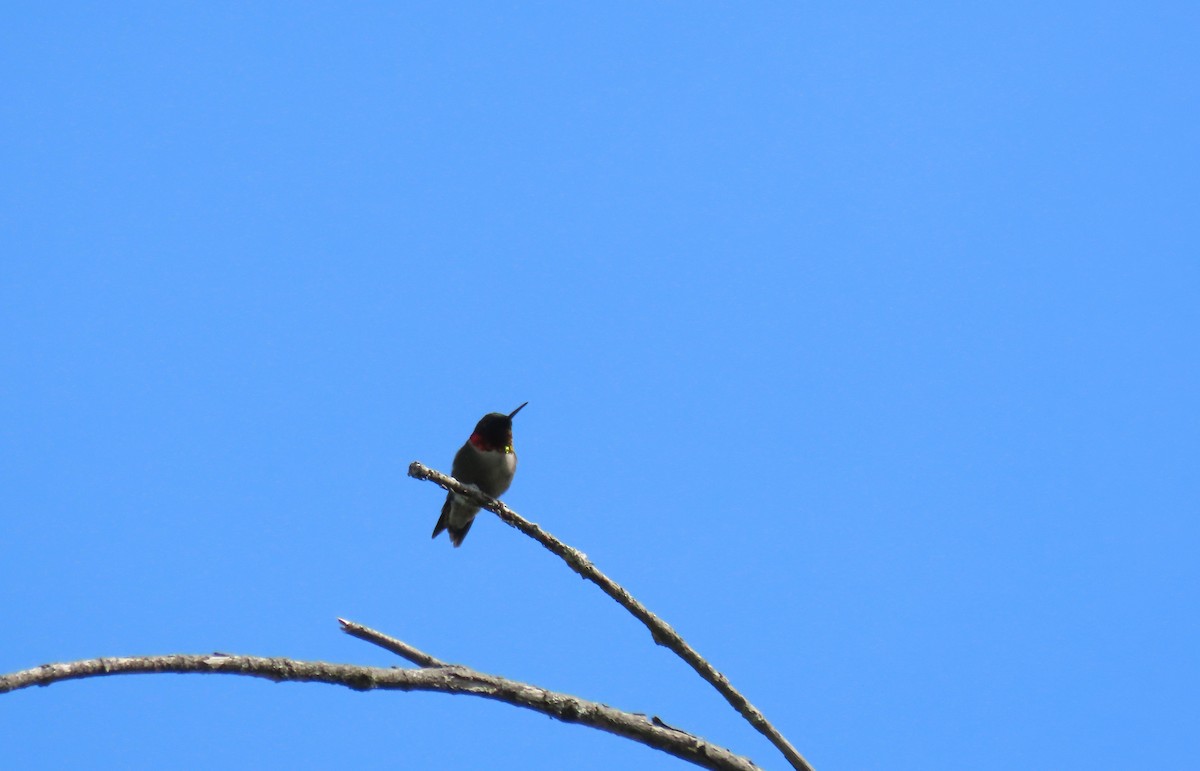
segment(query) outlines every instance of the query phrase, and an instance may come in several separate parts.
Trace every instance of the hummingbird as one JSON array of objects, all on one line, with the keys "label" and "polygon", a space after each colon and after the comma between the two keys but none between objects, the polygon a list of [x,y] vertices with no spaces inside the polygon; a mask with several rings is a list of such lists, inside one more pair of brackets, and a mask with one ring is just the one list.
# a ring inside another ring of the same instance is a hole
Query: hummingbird
[{"label": "hummingbird", "polygon": [[[468,440],[456,453],[452,467],[451,476],[465,484],[473,486],[496,499],[509,488],[515,473],[517,458],[513,448],[512,419],[529,402],[525,402],[509,414],[489,413],[479,420]],[[451,491],[447,497],[432,535],[434,539],[444,530],[448,530],[453,547],[460,547],[480,508]]]}]

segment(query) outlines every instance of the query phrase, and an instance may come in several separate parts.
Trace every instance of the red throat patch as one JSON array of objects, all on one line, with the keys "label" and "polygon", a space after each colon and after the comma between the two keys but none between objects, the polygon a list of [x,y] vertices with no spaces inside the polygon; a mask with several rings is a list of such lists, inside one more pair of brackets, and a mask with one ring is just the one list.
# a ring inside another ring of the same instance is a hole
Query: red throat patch
[{"label": "red throat patch", "polygon": [[469,443],[477,449],[484,452],[495,451],[499,451],[503,452],[506,448],[503,446],[495,446],[488,444],[484,438],[478,433],[473,433],[469,439]]}]

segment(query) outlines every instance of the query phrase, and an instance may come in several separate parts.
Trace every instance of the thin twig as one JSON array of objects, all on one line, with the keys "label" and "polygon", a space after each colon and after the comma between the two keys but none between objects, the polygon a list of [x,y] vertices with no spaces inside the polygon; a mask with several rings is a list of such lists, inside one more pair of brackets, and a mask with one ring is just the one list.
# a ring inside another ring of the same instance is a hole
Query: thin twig
[{"label": "thin twig", "polygon": [[423,668],[448,667],[450,665],[400,640],[373,629],[349,620],[338,618],[342,631],[352,636],[388,650]]},{"label": "thin twig", "polygon": [[407,668],[382,668],[322,662],[250,656],[205,654],[92,659],[45,665],[0,676],[0,694],[34,686],[45,686],[65,680],[114,675],[160,673],[197,674],[227,674],[263,678],[278,682],[316,682],[342,686],[361,691],[376,689],[411,691],[427,691],[473,695],[533,710],[567,723],[577,723],[632,739],[703,767],[723,771],[758,771],[750,760],[693,736],[656,725],[646,717],[561,693],[456,666],[415,669]]},{"label": "thin twig", "polygon": [[408,476],[433,482],[441,487],[464,497],[494,513],[507,524],[535,540],[564,561],[576,573],[599,586],[601,590],[625,608],[648,628],[655,642],[673,651],[709,683],[757,730],[776,746],[794,768],[800,771],[813,771],[812,767],[787,739],[776,729],[756,707],[729,683],[728,679],[696,652],[672,627],[652,613],[626,590],[596,568],[584,554],[562,542],[535,524],[525,519],[499,501],[459,482],[418,462],[409,465]]}]

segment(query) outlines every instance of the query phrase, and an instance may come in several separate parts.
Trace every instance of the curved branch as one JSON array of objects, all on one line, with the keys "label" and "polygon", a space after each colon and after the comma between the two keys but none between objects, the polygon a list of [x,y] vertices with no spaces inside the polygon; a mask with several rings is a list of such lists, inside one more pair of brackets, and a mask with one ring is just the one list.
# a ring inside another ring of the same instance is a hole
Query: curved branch
[{"label": "curved branch", "polygon": [[278,682],[316,682],[342,686],[361,691],[376,689],[410,691],[427,691],[474,695],[529,709],[568,723],[578,723],[640,742],[706,768],[722,771],[757,771],[757,767],[749,760],[711,743],[647,718],[579,698],[457,666],[446,666],[418,669],[381,668],[313,661],[220,654],[202,655],[171,655],[92,659],[45,665],[0,676],[0,694],[33,686],[44,686],[67,680],[114,675],[160,673],[195,674],[227,674],[262,678]]},{"label": "curved branch", "polygon": [[418,462],[409,465],[408,476],[433,482],[442,488],[462,496],[496,514],[502,521],[535,540],[560,558],[576,573],[599,586],[602,591],[626,609],[647,627],[656,643],[673,651],[715,688],[752,726],[766,737],[787,759],[793,768],[803,771],[813,771],[812,767],[787,739],[777,730],[755,706],[731,685],[728,679],[696,652],[673,628],[650,611],[621,586],[597,569],[583,553],[567,545],[535,524],[525,519],[499,501],[459,482]]}]

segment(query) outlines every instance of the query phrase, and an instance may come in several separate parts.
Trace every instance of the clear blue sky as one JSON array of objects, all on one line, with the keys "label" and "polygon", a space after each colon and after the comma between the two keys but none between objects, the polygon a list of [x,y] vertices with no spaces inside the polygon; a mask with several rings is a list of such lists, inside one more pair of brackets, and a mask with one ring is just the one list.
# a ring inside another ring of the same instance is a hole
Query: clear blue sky
[{"label": "clear blue sky", "polygon": [[[773,749],[627,615],[530,541],[486,517],[458,551],[429,538],[443,496],[404,474],[413,459],[444,470],[480,415],[530,402],[515,423],[521,465],[507,502],[587,554],[669,621],[772,718],[820,770],[1184,768],[1200,765],[1197,698],[1200,408],[1200,159],[1196,5],[1184,3],[916,3],[888,6],[785,3],[346,4],[211,3],[9,6],[0,33],[0,609],[0,671],[99,655],[218,651],[390,665],[400,662],[337,631],[337,615],[383,629],[441,658],[654,715],[781,769]],[[158,676],[76,682],[0,696],[5,761],[15,768],[677,769],[681,762],[636,744],[489,702],[430,694],[368,693],[229,678]]]}]

